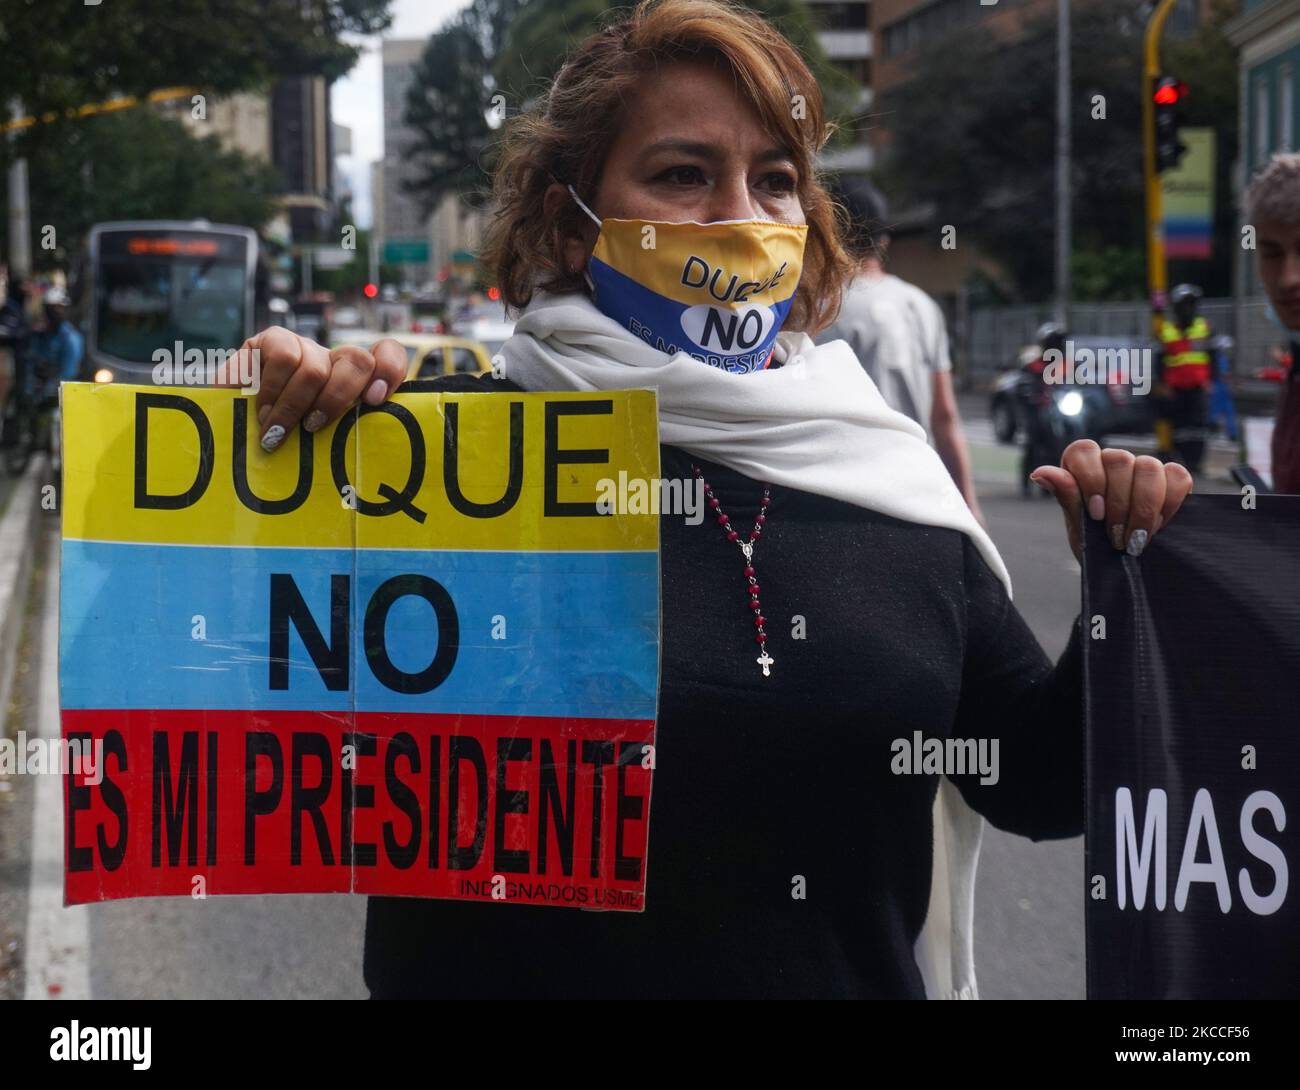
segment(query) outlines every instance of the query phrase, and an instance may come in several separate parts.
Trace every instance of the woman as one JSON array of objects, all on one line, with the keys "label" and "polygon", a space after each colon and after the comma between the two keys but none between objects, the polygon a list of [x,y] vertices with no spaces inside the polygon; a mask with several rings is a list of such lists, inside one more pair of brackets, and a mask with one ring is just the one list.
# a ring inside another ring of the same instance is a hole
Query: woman
[{"label": "woman", "polygon": [[[702,476],[725,519],[690,526],[680,515],[661,516],[662,665],[646,908],[642,914],[372,897],[364,961],[372,995],[698,996],[974,996],[970,919],[980,815],[1033,839],[1078,835],[1084,821],[1079,633],[1054,669],[1011,604],[1004,567],[914,423],[888,409],[842,341],[816,348],[808,336],[832,318],[847,266],[831,204],[812,167],[826,134],[818,86],[792,46],[762,21],[708,0],[662,0],[586,40],[558,76],[539,112],[511,127],[496,176],[496,217],[486,249],[506,300],[523,313],[493,376],[445,379],[445,390],[658,389],[664,478]],[[405,353],[392,341],[332,352],[280,330],[267,330],[245,346],[261,350],[263,446],[274,450],[292,427],[321,428],[358,400],[379,404],[405,377]],[[1190,491],[1185,470],[1083,441],[1034,477],[1060,500],[1076,557],[1085,509],[1135,555]],[[895,775],[892,740],[923,737],[998,740],[998,777]],[[694,321],[682,295],[699,266],[746,262],[744,282],[708,275],[706,289],[738,306]],[[750,325],[749,351],[727,342],[719,325],[728,315]]]}]

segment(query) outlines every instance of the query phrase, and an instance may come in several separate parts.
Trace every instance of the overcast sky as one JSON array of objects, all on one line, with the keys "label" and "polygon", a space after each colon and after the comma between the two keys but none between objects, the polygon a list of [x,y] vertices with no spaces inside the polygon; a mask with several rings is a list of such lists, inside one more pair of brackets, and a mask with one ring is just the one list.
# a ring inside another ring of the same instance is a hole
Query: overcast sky
[{"label": "overcast sky", "polygon": [[[352,155],[338,160],[351,182],[354,194],[353,213],[359,225],[369,226],[371,222],[370,179],[370,163],[380,158],[383,152],[382,113],[382,88],[379,38],[364,39],[365,51],[349,74],[334,84],[332,92],[333,121],[352,129]],[[394,38],[427,38],[469,4],[467,0],[393,0],[391,8],[395,19],[386,36]]]}]

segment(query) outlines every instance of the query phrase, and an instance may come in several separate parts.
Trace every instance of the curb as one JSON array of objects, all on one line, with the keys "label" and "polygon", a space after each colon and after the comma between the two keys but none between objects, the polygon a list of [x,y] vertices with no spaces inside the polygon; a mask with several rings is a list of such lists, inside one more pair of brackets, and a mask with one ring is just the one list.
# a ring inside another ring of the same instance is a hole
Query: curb
[{"label": "curb", "polygon": [[[18,649],[30,587],[30,575],[37,529],[40,525],[39,487],[46,474],[47,463],[44,455],[33,459],[15,486],[0,524],[0,716],[7,716]],[[0,730],[4,720],[0,717]]]}]

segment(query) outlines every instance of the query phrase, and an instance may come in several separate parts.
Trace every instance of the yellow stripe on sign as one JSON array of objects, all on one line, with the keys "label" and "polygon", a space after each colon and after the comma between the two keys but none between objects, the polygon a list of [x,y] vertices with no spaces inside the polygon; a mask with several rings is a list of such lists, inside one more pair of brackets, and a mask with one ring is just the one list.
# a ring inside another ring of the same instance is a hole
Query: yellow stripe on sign
[{"label": "yellow stripe on sign", "polygon": [[64,434],[63,532],[67,538],[197,545],[607,551],[657,549],[658,519],[649,513],[604,515],[596,509],[602,479],[658,478],[659,454],[656,399],[653,391],[523,394],[398,394],[378,410],[354,412],[312,436],[297,428],[273,455],[259,448],[254,399],[226,390],[73,383],[62,386]]},{"label": "yellow stripe on sign", "polygon": [[604,218],[592,255],[658,294],[688,306],[704,304],[738,307],[750,303],[771,305],[788,299],[797,289],[807,226],[764,222],[750,223],[744,231],[735,230],[735,224],[654,223]]}]

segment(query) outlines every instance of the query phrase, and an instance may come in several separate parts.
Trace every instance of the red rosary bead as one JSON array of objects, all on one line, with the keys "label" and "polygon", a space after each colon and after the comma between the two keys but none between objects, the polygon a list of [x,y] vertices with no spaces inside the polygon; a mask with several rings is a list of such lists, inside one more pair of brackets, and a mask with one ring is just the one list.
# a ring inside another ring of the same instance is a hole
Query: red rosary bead
[{"label": "red rosary bead", "polygon": [[723,528],[727,541],[740,544],[745,553],[745,565],[743,570],[750,597],[749,605],[754,615],[753,622],[757,630],[755,638],[760,647],[761,653],[757,660],[763,671],[764,676],[770,676],[770,667],[774,661],[766,652],[767,633],[763,630],[767,619],[762,615],[759,598],[760,588],[755,578],[756,570],[752,563],[753,549],[762,532],[766,519],[766,510],[770,505],[770,486],[764,486],[764,492],[760,500],[760,508],[748,541],[741,542],[740,535],[731,525],[729,517],[721,508],[719,499],[715,496],[705,480],[698,466],[692,466],[694,476],[701,481],[709,501],[710,508],[717,512],[717,522]]}]

